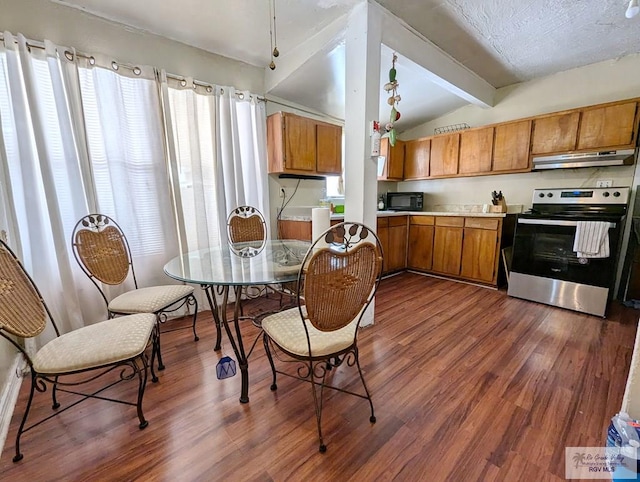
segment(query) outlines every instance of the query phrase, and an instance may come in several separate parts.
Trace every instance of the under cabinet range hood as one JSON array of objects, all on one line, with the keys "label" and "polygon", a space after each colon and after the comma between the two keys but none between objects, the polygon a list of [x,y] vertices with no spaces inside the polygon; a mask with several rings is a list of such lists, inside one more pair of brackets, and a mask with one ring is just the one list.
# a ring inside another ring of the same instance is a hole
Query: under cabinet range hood
[{"label": "under cabinet range hood", "polygon": [[636,151],[633,149],[625,149],[623,150],[614,150],[561,154],[546,156],[533,156],[532,159],[533,170],[555,169],[568,168],[595,167],[633,165]]}]

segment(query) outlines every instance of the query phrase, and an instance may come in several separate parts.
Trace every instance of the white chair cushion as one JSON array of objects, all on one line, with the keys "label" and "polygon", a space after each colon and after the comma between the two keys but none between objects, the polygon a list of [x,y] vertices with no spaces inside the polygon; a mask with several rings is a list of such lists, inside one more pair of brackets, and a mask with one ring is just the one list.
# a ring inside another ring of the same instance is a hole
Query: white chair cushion
[{"label": "white chair cushion", "polygon": [[33,360],[33,364],[35,372],[52,374],[59,373],[66,373],[106,365],[134,357],[143,352],[147,345],[156,321],[155,314],[135,314],[116,318],[90,325],[59,336],[48,343],[39,350]]},{"label": "white chair cushion", "polygon": [[[262,322],[262,328],[275,343],[290,353],[301,356],[309,356],[309,349],[307,339],[298,307],[267,316]],[[324,356],[339,352],[353,344],[357,325],[357,318],[348,325],[339,330],[328,332],[318,330],[305,318],[305,323],[309,332],[309,337],[311,345],[311,352],[314,357]],[[303,313],[306,318],[306,310],[303,306]]]},{"label": "white chair cushion", "polygon": [[131,314],[136,313],[156,313],[163,310],[168,307],[193,293],[194,289],[192,286],[178,285],[167,285],[142,288],[127,292],[115,298],[109,303],[108,308],[111,312]]}]

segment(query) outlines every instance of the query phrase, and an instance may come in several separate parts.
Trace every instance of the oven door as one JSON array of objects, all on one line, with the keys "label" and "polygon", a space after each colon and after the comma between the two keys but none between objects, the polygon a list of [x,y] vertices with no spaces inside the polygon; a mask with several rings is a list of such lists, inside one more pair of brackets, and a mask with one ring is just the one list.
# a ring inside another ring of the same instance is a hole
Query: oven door
[{"label": "oven door", "polygon": [[515,233],[513,249],[512,272],[541,277],[606,288],[610,288],[614,281],[619,228],[618,223],[610,222],[609,234],[610,256],[606,258],[578,258],[573,250],[576,231],[577,221],[573,220],[537,218],[519,218]]}]

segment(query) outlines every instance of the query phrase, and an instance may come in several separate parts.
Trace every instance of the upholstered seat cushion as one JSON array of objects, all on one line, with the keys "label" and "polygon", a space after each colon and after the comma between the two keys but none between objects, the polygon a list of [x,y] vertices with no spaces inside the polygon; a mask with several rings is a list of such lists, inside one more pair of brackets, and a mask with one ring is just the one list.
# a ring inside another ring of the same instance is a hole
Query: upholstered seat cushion
[{"label": "upholstered seat cushion", "polygon": [[[290,353],[301,356],[309,356],[308,342],[298,307],[267,316],[262,322],[262,328],[274,342]],[[305,323],[309,332],[312,356],[317,357],[328,355],[339,352],[353,344],[357,325],[357,318],[349,324],[341,329],[330,332],[323,332],[317,329],[305,318]],[[306,318],[306,311],[303,306],[303,313]]]},{"label": "upholstered seat cushion", "polygon": [[111,312],[128,314],[139,313],[156,313],[161,311],[193,293],[194,288],[190,286],[180,285],[168,285],[164,286],[158,286],[141,288],[127,292],[115,298],[109,303],[108,308]]},{"label": "upholstered seat cushion", "polygon": [[147,345],[156,321],[155,314],[135,314],[116,318],[90,325],[59,336],[48,343],[38,351],[33,361],[33,367],[36,372],[53,374],[58,373],[66,373],[106,365],[134,357],[143,352]]}]

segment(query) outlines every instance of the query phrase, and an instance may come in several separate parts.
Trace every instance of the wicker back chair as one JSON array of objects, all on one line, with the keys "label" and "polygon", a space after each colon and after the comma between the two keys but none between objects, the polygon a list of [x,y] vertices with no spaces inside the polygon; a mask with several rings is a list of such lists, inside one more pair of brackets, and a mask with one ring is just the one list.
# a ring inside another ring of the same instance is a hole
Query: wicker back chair
[{"label": "wicker back chair", "polygon": [[[373,404],[360,367],[357,343],[358,328],[363,315],[373,299],[381,278],[383,257],[382,247],[374,231],[360,223],[346,222],[331,227],[317,240],[313,243],[302,264],[298,279],[298,306],[267,317],[262,321],[264,346],[272,369],[273,377],[271,390],[277,390],[276,373],[293,377],[310,383],[315,407],[320,452],[326,451],[321,428],[322,400],[324,388],[332,389],[368,400],[371,409],[370,422],[376,423]],[[365,393],[361,393],[328,383],[326,378],[328,371],[345,363],[350,367],[356,365]],[[303,364],[295,371],[283,371],[276,369],[271,351],[279,352]]]},{"label": "wicker back chair", "polygon": [[[139,313],[153,313],[157,318],[158,346],[157,353],[159,370],[164,369],[160,345],[160,325],[166,322],[168,313],[176,311],[186,305],[194,307],[192,327],[195,341],[199,339],[196,330],[197,310],[198,306],[193,287],[182,285],[167,285],[138,288],[129,245],[125,236],[119,225],[111,217],[101,214],[90,214],[80,219],[73,230],[72,241],[74,255],[83,272],[88,276],[99,291],[106,304],[109,317]],[[128,279],[130,274],[135,288],[109,300],[101,285],[120,285]]]},{"label": "wicker back chair", "polygon": [[266,241],[266,225],[264,217],[259,210],[251,206],[239,206],[230,213],[227,220],[228,238],[231,243],[240,243],[256,241]]},{"label": "wicker back chair", "polygon": [[[14,254],[4,242],[0,241],[0,335],[11,343],[24,357],[30,369],[31,379],[30,393],[23,417],[16,437],[14,463],[24,458],[20,448],[21,435],[42,422],[74,406],[87,398],[96,398],[136,406],[140,430],[149,425],[143,415],[142,402],[146,384],[148,369],[147,346],[151,344],[154,352],[157,348],[155,327],[156,317],[151,314],[136,314],[92,324],[66,334],[61,334],[36,286]],[[52,388],[52,403],[55,413],[25,428],[35,391],[45,392],[49,384]],[[98,394],[117,383],[130,380],[138,376],[138,392],[136,402],[108,398]],[[34,337],[42,333],[48,322],[52,323],[56,336],[31,357],[15,337],[22,339]],[[91,393],[79,393],[76,387],[86,382],[91,382],[111,372],[106,386],[96,391],[95,386],[91,386]],[[59,410],[58,392],[65,392],[83,397]],[[86,377],[79,377],[78,373],[86,373]],[[65,375],[74,375],[70,380]],[[152,376],[156,379],[152,366]]]}]

